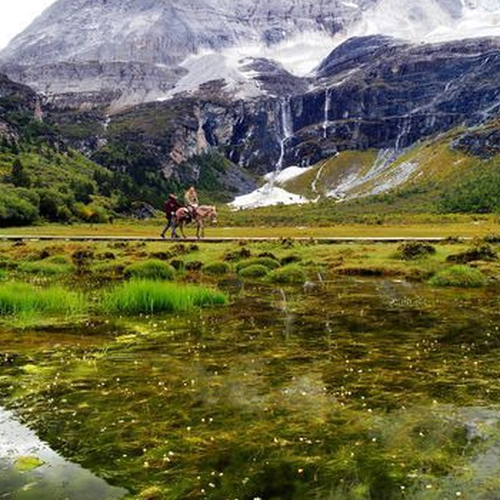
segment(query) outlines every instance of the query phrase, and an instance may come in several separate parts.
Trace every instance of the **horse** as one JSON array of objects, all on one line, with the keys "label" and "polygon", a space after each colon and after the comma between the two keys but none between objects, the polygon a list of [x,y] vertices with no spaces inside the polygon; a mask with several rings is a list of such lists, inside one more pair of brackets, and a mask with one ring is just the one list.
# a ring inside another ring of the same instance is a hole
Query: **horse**
[{"label": "horse", "polygon": [[172,238],[179,238],[176,230],[179,226],[183,238],[186,239],[186,236],[184,230],[185,225],[193,220],[196,224],[197,230],[196,234],[198,239],[205,237],[205,220],[209,220],[213,224],[217,224],[217,211],[215,206],[201,205],[203,206],[193,207],[190,211],[188,208],[182,207],[175,212],[174,223],[172,234]]}]

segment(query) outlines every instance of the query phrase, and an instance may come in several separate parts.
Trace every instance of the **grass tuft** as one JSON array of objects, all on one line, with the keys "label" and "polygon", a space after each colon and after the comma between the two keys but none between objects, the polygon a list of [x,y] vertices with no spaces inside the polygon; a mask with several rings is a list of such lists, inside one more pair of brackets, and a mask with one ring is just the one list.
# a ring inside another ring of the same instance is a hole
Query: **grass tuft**
[{"label": "grass tuft", "polygon": [[293,264],[288,266],[272,271],[270,275],[270,278],[272,282],[280,284],[301,284],[305,282],[307,278],[305,272],[299,265]]},{"label": "grass tuft", "polygon": [[214,262],[203,266],[203,272],[207,274],[218,276],[219,275],[224,275],[228,274],[231,270],[231,267],[225,262]]},{"label": "grass tuft", "polygon": [[126,267],[124,272],[126,277],[138,279],[157,280],[165,280],[172,281],[175,277],[175,269],[170,265],[162,261],[152,259],[130,265]]},{"label": "grass tuft", "polygon": [[194,308],[213,305],[223,305],[227,303],[227,298],[225,294],[208,288],[143,280],[134,280],[128,283],[123,284],[111,291],[105,298],[103,307],[106,311],[129,315],[158,313],[163,312],[181,312],[190,310]]},{"label": "grass tuft", "polygon": [[54,262],[46,260],[48,261],[29,262],[25,262],[21,264],[18,268],[18,270],[25,273],[46,276],[57,276],[66,274],[70,274],[75,271],[75,267],[71,264],[67,262],[66,263]]},{"label": "grass tuft", "polygon": [[280,263],[274,259],[267,257],[260,257],[257,258],[246,260],[242,262],[237,265],[237,271],[239,272],[245,268],[255,266],[264,266],[270,271],[274,270],[280,267]]},{"label": "grass tuft", "polygon": [[252,266],[245,267],[239,271],[239,276],[246,278],[259,278],[264,277],[268,275],[270,271],[268,267],[261,265],[250,265]]},{"label": "grass tuft", "polygon": [[8,283],[0,285],[0,316],[28,316],[34,314],[68,314],[81,312],[84,308],[84,300],[82,295],[67,290],[58,286],[53,286],[46,288],[39,288],[31,285],[19,283]]},{"label": "grass tuft", "polygon": [[430,281],[431,285],[442,287],[453,287],[474,288],[483,287],[486,283],[486,278],[479,270],[468,266],[461,265],[457,265],[444,270],[435,275]]}]

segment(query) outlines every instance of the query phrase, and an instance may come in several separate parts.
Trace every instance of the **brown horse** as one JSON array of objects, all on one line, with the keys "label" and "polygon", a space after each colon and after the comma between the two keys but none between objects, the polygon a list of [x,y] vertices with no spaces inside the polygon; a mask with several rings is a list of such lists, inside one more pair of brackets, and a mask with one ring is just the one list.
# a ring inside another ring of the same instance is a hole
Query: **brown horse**
[{"label": "brown horse", "polygon": [[217,211],[215,206],[207,206],[203,205],[198,207],[194,207],[190,210],[184,207],[179,209],[175,214],[175,223],[173,228],[172,237],[175,238],[179,238],[176,229],[179,227],[183,238],[186,239],[184,228],[186,224],[192,221],[196,222],[197,232],[196,234],[198,239],[205,237],[205,221],[208,220],[213,224],[217,224]]}]

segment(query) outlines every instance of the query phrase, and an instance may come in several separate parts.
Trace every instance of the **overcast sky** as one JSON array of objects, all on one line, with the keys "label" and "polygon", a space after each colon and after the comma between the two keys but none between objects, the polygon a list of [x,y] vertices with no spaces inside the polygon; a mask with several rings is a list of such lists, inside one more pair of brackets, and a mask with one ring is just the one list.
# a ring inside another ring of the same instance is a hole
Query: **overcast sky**
[{"label": "overcast sky", "polygon": [[0,0],[0,48],[2,48],[16,35],[29,25],[33,19],[39,15],[46,7],[55,2],[55,0]]}]

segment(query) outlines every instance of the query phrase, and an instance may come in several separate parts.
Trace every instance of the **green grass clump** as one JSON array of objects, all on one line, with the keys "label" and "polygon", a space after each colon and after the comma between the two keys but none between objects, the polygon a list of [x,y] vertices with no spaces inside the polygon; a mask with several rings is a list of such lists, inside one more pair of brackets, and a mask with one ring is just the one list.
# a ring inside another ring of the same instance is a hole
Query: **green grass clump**
[{"label": "green grass clump", "polygon": [[261,257],[259,258],[249,259],[242,262],[237,265],[237,271],[239,272],[245,268],[255,266],[264,266],[270,271],[274,270],[280,267],[280,263],[274,259],[267,257]]},{"label": "green grass clump", "polygon": [[203,272],[207,274],[216,275],[224,275],[228,274],[231,270],[231,267],[225,262],[214,262],[203,266]]},{"label": "green grass clump", "polygon": [[246,278],[259,278],[264,277],[268,275],[270,271],[268,267],[261,265],[250,265],[252,266],[245,267],[239,271],[239,276]]},{"label": "green grass clump", "polygon": [[24,262],[18,267],[19,271],[26,273],[39,275],[46,276],[55,276],[72,273],[76,269],[73,265],[67,262],[63,263],[53,262],[49,260],[43,260],[45,261],[31,262]]},{"label": "green grass clump", "polygon": [[81,295],[58,286],[54,286],[46,288],[39,288],[31,285],[19,283],[6,283],[0,285],[0,316],[19,316],[37,314],[64,314],[77,313],[82,311],[84,307],[84,301]]},{"label": "green grass clump", "polygon": [[282,284],[301,284],[305,282],[307,278],[305,272],[299,265],[293,264],[291,265],[277,269],[271,272],[270,277],[271,281],[275,283]]},{"label": "green grass clump", "polygon": [[190,310],[194,308],[212,305],[222,305],[227,303],[227,298],[225,294],[208,288],[170,283],[163,283],[156,281],[134,280],[116,288],[105,297],[104,304],[104,309],[109,312],[121,313],[126,315],[147,314],[166,312],[181,312]]},{"label": "green grass clump", "polygon": [[430,281],[431,284],[435,286],[446,287],[453,287],[476,288],[484,286],[486,283],[486,278],[479,270],[468,266],[461,265],[457,265],[444,270],[435,275]]},{"label": "green grass clump", "polygon": [[126,277],[131,278],[153,280],[167,280],[172,281],[175,277],[175,269],[170,265],[162,261],[152,259],[130,265],[126,267],[124,273]]}]

